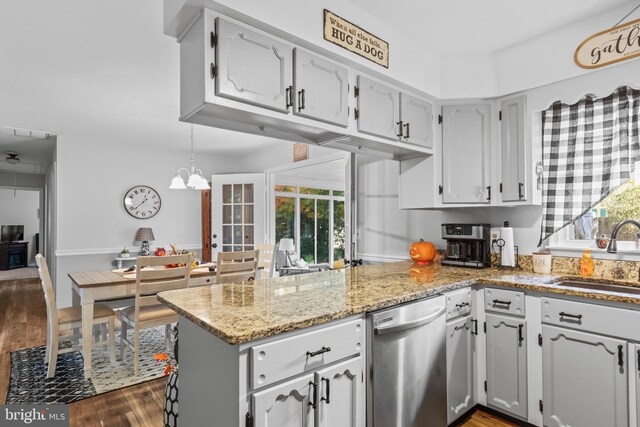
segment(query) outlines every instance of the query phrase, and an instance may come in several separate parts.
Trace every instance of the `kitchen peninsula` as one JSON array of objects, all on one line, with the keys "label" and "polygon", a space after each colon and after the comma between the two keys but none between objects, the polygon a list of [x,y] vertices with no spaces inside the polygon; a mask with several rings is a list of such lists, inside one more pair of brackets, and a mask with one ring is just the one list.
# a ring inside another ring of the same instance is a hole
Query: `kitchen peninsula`
[{"label": "kitchen peninsula", "polygon": [[[365,313],[443,294],[442,305],[446,305],[447,319],[468,314],[468,338],[477,340],[469,359],[469,397],[463,407],[452,402],[450,392],[448,405],[449,418],[462,415],[477,404],[486,405],[533,424],[540,424],[542,414],[536,410],[542,387],[542,348],[534,344],[547,324],[566,324],[566,319],[555,319],[556,311],[598,313],[606,309],[608,317],[636,321],[640,318],[640,295],[628,292],[586,289],[559,284],[570,279],[566,274],[538,275],[522,271],[478,270],[439,266],[421,266],[408,261],[236,284],[219,285],[161,293],[159,299],[180,314],[180,415],[183,425],[203,425],[215,418],[218,425],[269,425],[276,420],[278,426],[299,425],[303,418],[314,425],[366,425],[367,359],[368,334]],[[510,384],[493,384],[498,376],[491,367],[494,361],[510,370],[509,361],[492,353],[492,339],[513,339],[515,353],[502,346],[502,354],[520,356],[512,369],[521,370],[514,380],[515,397],[495,396],[496,392],[512,392]],[[623,286],[638,287],[636,266],[630,262],[625,281],[606,280]],[[492,326],[509,325],[515,321],[514,327],[503,337],[493,335]],[[626,413],[625,397],[614,394],[612,407]],[[601,328],[587,318],[569,327]],[[484,323],[489,323],[489,334],[477,333]],[[639,334],[627,328],[617,334]],[[490,382],[489,393],[484,392],[483,381]],[[447,347],[451,337],[447,325]]]}]

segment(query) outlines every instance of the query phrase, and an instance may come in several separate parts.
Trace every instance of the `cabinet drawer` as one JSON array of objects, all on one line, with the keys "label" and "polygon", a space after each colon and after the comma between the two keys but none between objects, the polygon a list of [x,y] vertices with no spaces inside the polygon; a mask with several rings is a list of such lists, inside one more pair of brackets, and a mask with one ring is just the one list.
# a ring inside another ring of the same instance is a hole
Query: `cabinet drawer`
[{"label": "cabinet drawer", "polygon": [[364,342],[364,320],[354,320],[306,333],[260,345],[253,346],[250,350],[251,376],[251,387],[255,389],[298,374],[317,369],[326,365],[359,353],[363,350]]},{"label": "cabinet drawer", "polygon": [[472,306],[471,289],[469,288],[458,290],[446,294],[446,298],[447,320],[470,314],[472,310]]},{"label": "cabinet drawer", "polygon": [[486,311],[509,314],[517,316],[525,316],[525,296],[524,292],[503,289],[485,288],[484,293]]},{"label": "cabinet drawer", "polygon": [[638,326],[640,322],[640,311],[611,307],[594,304],[543,297],[541,301],[543,323],[592,332],[634,340],[640,340],[640,330]]},{"label": "cabinet drawer", "polygon": [[212,276],[204,276],[194,277],[192,276],[189,280],[189,287],[203,286],[210,285],[215,283],[215,276],[211,275]]}]

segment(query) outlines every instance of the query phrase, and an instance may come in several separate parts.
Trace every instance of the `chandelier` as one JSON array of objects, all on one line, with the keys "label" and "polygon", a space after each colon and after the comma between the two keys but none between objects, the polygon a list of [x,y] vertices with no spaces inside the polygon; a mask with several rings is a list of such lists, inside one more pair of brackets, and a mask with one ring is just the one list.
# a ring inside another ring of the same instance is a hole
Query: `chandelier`
[{"label": "chandelier", "polygon": [[[200,190],[211,189],[206,179],[204,178],[201,170],[194,167],[194,148],[193,125],[191,125],[191,152],[190,165],[189,169],[185,168],[180,168],[173,178],[169,187],[170,189],[179,190],[189,188],[196,190]],[[185,179],[180,173],[185,172]]]}]

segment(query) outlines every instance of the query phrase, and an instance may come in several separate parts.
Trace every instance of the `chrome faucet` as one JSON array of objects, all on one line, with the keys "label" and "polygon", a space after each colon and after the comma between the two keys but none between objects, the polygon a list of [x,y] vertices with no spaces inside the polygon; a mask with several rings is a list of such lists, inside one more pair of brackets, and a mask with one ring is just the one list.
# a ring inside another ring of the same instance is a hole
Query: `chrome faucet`
[{"label": "chrome faucet", "polygon": [[617,240],[616,242],[617,235],[621,227],[629,223],[635,225],[640,230],[640,222],[636,220],[630,219],[626,219],[615,225],[613,229],[609,243],[607,248],[607,252],[612,253],[617,253]]}]

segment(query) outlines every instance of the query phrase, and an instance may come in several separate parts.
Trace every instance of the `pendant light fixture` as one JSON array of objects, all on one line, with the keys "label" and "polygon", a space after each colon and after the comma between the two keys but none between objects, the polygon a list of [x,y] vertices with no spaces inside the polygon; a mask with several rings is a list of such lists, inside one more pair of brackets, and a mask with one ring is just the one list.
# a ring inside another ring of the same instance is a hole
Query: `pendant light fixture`
[{"label": "pendant light fixture", "polygon": [[[200,190],[211,189],[206,179],[204,178],[201,170],[194,167],[194,150],[193,125],[191,125],[191,150],[190,167],[189,169],[183,168],[178,169],[177,173],[173,178],[169,187],[170,189],[179,190],[189,188],[196,190]],[[186,174],[186,185],[185,180],[181,174],[184,170]]]}]

